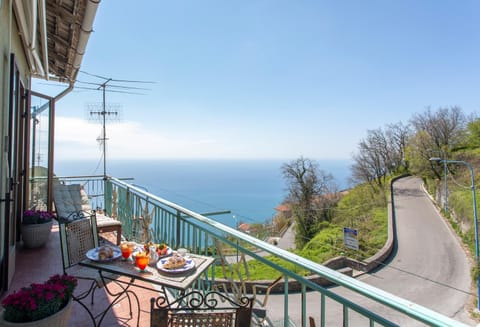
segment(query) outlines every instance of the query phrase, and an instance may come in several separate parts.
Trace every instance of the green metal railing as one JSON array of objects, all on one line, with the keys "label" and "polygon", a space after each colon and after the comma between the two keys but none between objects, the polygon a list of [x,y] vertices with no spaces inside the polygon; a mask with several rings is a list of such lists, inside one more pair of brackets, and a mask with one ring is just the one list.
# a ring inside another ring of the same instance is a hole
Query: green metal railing
[{"label": "green metal railing", "polygon": [[[148,241],[168,243],[172,248],[185,247],[193,253],[218,256],[216,244],[220,242],[226,246],[237,251],[250,260],[256,260],[278,271],[278,275],[284,275],[283,293],[274,295],[276,301],[281,298],[283,310],[279,310],[277,305],[274,310],[267,310],[268,321],[282,319],[271,325],[291,326],[293,313],[301,318],[294,323],[306,327],[311,315],[320,326],[329,326],[328,318],[334,315],[338,326],[341,322],[343,326],[356,325],[361,321],[362,325],[375,326],[400,326],[393,318],[388,319],[339,295],[309,278],[294,272],[300,270],[305,270],[324,279],[334,285],[342,286],[356,294],[370,299],[376,308],[379,304],[396,313],[390,316],[406,318],[432,326],[468,326],[450,318],[372,286],[265,242],[166,200],[156,196],[138,187],[115,178],[109,178],[105,181],[93,178],[89,180],[86,185],[98,184],[94,189],[103,189],[104,199],[103,205],[107,213],[113,215],[123,223],[122,232],[125,238],[142,242]],[[207,282],[201,284],[213,287],[220,276],[216,276],[213,267],[209,273]],[[293,265],[299,269],[288,269],[270,260],[271,255]],[[312,308],[307,299],[313,294],[320,298],[318,307]],[[300,295],[300,302],[291,303],[290,298],[294,292]]]}]

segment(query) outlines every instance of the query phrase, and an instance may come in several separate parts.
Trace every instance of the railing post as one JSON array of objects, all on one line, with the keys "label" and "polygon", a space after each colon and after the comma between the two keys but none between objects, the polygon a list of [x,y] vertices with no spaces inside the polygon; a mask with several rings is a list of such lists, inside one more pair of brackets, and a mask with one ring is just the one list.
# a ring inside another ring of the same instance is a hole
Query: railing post
[{"label": "railing post", "polygon": [[289,317],[288,300],[289,296],[288,285],[288,277],[289,276],[285,275],[284,290],[284,326],[289,326]]},{"label": "railing post", "polygon": [[176,221],[176,241],[175,239],[176,248],[180,247],[180,241],[181,223],[181,215],[180,211],[177,210]]},{"label": "railing post", "polygon": [[131,228],[130,229],[130,233],[129,237],[135,237],[137,236],[136,229],[137,225],[136,224],[136,220],[132,220],[134,219],[134,215],[132,211],[131,203],[130,198],[130,192],[128,187],[126,187],[125,190],[125,203],[124,218],[125,220],[129,219]]},{"label": "railing post", "polygon": [[107,215],[111,215],[112,213],[112,185],[108,179],[104,179],[103,181],[104,206],[105,214]]},{"label": "railing post", "polygon": [[301,295],[302,293],[301,300],[302,318],[302,327],[306,327],[307,322],[306,309],[306,286],[307,285],[303,284],[301,286]]},{"label": "railing post", "polygon": [[325,327],[326,325],[326,320],[325,303],[326,299],[325,298],[325,294],[323,293],[321,293],[321,306],[320,311],[321,309],[320,325],[321,327]]}]

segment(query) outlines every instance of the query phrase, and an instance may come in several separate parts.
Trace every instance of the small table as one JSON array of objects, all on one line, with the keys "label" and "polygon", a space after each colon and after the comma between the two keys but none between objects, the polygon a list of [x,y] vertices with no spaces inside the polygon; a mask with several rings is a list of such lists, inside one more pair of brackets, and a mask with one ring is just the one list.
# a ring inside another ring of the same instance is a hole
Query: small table
[{"label": "small table", "polygon": [[[142,285],[135,285],[136,280],[148,282],[161,287],[161,291],[167,298],[166,288],[170,288],[178,290],[183,293],[207,270],[210,265],[214,262],[215,258],[211,257],[190,254],[189,257],[195,261],[195,267],[191,270],[181,273],[165,273],[161,272],[154,266],[148,266],[144,271],[140,271],[135,266],[133,261],[125,261],[121,259],[105,262],[93,261],[89,259],[82,260],[78,265],[90,268],[98,271],[102,279],[114,280],[119,281],[108,277],[103,273],[109,273],[120,276],[124,276],[130,278],[129,282],[122,282],[128,285],[122,290],[125,294],[130,286],[135,286],[155,291],[159,290],[146,287]],[[102,317],[97,326],[101,324],[104,316],[111,306],[110,306],[102,313]],[[137,318],[137,327],[140,321]]]}]

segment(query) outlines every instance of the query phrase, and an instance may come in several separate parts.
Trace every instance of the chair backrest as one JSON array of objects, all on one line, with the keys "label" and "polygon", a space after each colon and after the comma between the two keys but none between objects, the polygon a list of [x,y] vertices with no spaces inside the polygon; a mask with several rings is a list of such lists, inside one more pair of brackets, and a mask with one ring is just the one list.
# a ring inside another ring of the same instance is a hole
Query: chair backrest
[{"label": "chair backrest", "polygon": [[[162,296],[151,299],[150,326],[157,327],[246,327],[251,325],[252,313],[252,299],[244,297],[238,303],[221,293],[213,291],[205,293],[197,291],[192,291],[170,303],[167,298]],[[219,306],[220,302],[223,305]]]},{"label": "chair backrest", "polygon": [[221,266],[221,273],[216,277],[213,288],[234,299],[241,299],[247,295],[252,298],[253,304],[253,315],[254,319],[258,325],[262,325],[267,318],[267,303],[270,293],[276,288],[284,288],[279,284],[283,284],[284,276],[282,275],[271,281],[257,281],[251,279],[247,260],[243,251],[235,262],[231,262],[227,256],[223,243],[219,239],[214,239],[217,259],[216,264]]},{"label": "chair backrest", "polygon": [[69,268],[78,264],[82,260],[86,258],[87,251],[98,246],[99,243],[95,213],[88,218],[77,219],[70,222],[60,222],[59,229],[62,257],[63,269],[65,274]]},{"label": "chair backrest", "polygon": [[219,277],[224,279],[227,283],[222,285],[219,283],[216,284],[218,289],[223,289],[224,292],[229,292],[237,299],[244,297],[247,293],[245,281],[250,279],[250,275],[244,251],[240,253],[238,262],[235,264],[230,264],[222,242],[214,238],[214,242],[219,264],[222,272]]},{"label": "chair backrest", "polygon": [[53,184],[53,198],[58,221],[71,221],[81,217],[75,215],[79,213],[88,213],[92,211],[88,197],[81,184],[63,184],[58,182]]}]

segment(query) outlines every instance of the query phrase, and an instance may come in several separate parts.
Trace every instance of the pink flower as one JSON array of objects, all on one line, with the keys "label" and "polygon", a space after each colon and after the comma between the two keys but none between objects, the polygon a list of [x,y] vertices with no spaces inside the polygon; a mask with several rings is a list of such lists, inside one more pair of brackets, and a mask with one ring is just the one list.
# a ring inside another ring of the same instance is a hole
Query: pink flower
[{"label": "pink flower", "polygon": [[42,284],[38,284],[32,283],[29,287],[25,287],[9,295],[2,301],[2,305],[5,309],[4,314],[4,320],[12,322],[26,322],[41,319],[54,313],[62,308],[70,299],[77,284],[77,279],[71,276],[65,275],[54,275],[49,280]]}]

